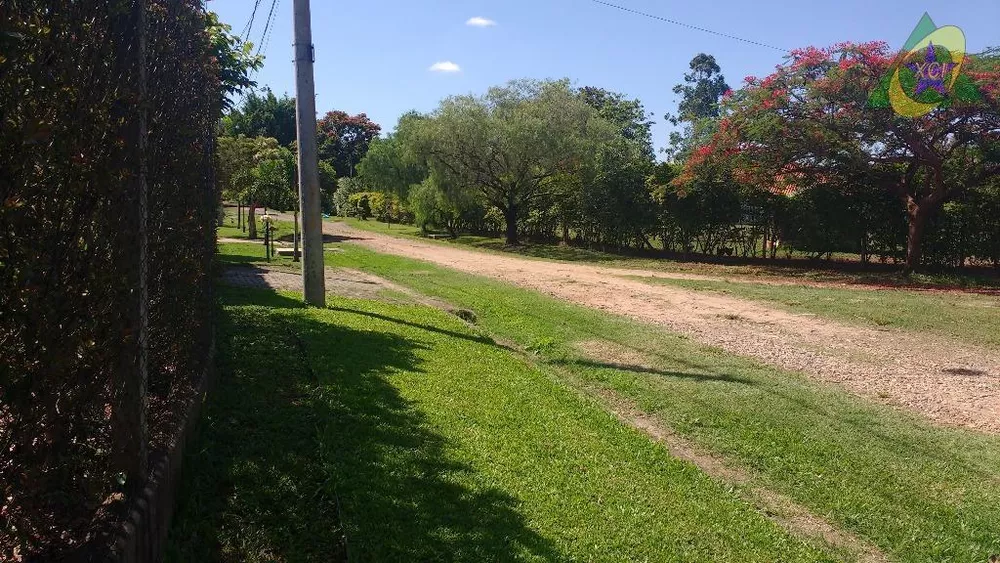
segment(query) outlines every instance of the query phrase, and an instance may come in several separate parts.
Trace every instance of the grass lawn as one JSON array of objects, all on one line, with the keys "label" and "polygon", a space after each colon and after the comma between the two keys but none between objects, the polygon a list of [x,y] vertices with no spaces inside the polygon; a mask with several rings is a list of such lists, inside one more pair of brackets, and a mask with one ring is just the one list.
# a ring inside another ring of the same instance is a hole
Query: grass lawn
[{"label": "grass lawn", "polygon": [[217,255],[219,262],[224,265],[257,265],[291,271],[301,271],[301,264],[294,262],[291,256],[272,256],[271,261],[267,262],[265,254],[266,250],[262,242],[257,241],[242,243],[223,243],[218,246],[224,250]]},{"label": "grass lawn", "polygon": [[[761,484],[785,494],[846,529],[872,541],[891,556],[903,560],[983,561],[1000,549],[1000,438],[964,430],[937,428],[919,418],[850,396],[836,387],[812,382],[797,374],[780,371],[697,344],[661,329],[566,303],[529,291],[418,261],[378,254],[353,245],[341,245],[342,252],[327,253],[328,265],[361,269],[476,312],[479,327],[488,335],[531,351],[534,364],[554,377],[571,377],[598,388],[611,390],[631,400],[683,436],[752,472]],[[581,346],[613,351],[604,357],[581,351]]]},{"label": "grass lawn", "polygon": [[[223,238],[248,239],[248,233],[241,228],[237,226],[237,220],[235,208],[227,208],[223,224],[217,230],[217,237]],[[290,237],[294,234],[294,221],[287,221],[279,220],[273,223],[274,229],[275,238]],[[260,218],[263,214],[263,209],[258,209],[256,217],[258,229],[258,235],[262,240],[263,234],[263,230]],[[246,210],[244,209],[244,219],[246,219]]]},{"label": "grass lawn", "polygon": [[638,281],[663,284],[701,291],[709,291],[774,304],[783,309],[799,313],[809,313],[828,318],[874,326],[889,327],[950,337],[977,345],[1000,348],[1000,298],[966,293],[922,292],[902,290],[871,290],[826,288],[792,285],[779,285],[668,279],[635,276]]},{"label": "grass lawn", "polygon": [[791,537],[728,489],[621,423],[538,367],[450,315],[428,307],[331,298],[328,310],[304,309],[296,296],[220,287],[219,377],[184,463],[184,478],[167,552],[169,561],[523,561],[831,561],[834,557]]},{"label": "grass lawn", "polygon": [[[873,270],[864,272],[848,271],[819,267],[813,267],[805,260],[794,266],[778,263],[729,264],[713,262],[709,256],[705,262],[683,261],[661,257],[648,252],[633,256],[570,246],[547,244],[527,244],[516,247],[506,246],[502,238],[461,234],[458,238],[433,241],[442,244],[457,244],[491,252],[514,253],[528,258],[587,263],[619,268],[652,270],[722,277],[746,277],[796,279],[809,281],[843,283],[858,283],[895,286],[934,286],[980,288],[1000,288],[1000,276],[995,275],[987,277],[966,275],[917,273],[905,279],[896,269],[888,268],[884,271]],[[411,225],[387,224],[372,220],[364,221],[352,218],[335,218],[353,227],[367,231],[431,241],[420,233],[420,229]]]}]

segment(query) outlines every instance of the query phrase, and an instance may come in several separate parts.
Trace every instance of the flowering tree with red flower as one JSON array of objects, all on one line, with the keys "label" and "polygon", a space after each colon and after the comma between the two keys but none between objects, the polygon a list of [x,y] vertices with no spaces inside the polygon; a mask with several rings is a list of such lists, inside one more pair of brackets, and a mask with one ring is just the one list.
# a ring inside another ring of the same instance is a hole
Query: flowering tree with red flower
[{"label": "flowering tree with red flower", "polygon": [[372,121],[363,113],[353,116],[339,110],[328,112],[317,124],[317,147],[320,160],[329,162],[334,168],[338,177],[353,177],[358,164],[366,154],[373,139],[379,136],[382,127]]},{"label": "flowering tree with red flower", "polygon": [[967,58],[962,81],[973,85],[978,94],[973,100],[954,97],[920,118],[901,117],[890,108],[871,103],[873,93],[878,91],[885,77],[906,59],[890,51],[886,44],[878,42],[859,44],[843,43],[824,49],[810,47],[793,51],[787,61],[766,78],[747,77],[742,88],[723,101],[723,117],[718,130],[709,143],[694,152],[674,184],[680,188],[704,174],[717,174],[721,166],[737,181],[757,189],[786,193],[797,185],[833,184],[848,185],[860,178],[871,187],[892,191],[904,204],[908,220],[906,271],[911,271],[921,264],[921,241],[929,219],[952,197],[992,180],[1000,171],[1000,75],[995,55]]}]

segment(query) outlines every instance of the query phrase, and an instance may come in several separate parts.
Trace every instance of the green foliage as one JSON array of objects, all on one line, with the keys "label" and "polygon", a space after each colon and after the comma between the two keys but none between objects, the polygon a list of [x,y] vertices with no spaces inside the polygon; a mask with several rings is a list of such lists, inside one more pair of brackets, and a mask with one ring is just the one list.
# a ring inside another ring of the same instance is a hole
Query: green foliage
[{"label": "green foliage", "polygon": [[331,111],[317,122],[317,147],[319,159],[327,162],[335,168],[338,177],[354,177],[357,165],[367,153],[371,142],[378,137],[381,127],[372,121],[363,113],[352,116],[342,111]]},{"label": "green foliage", "polygon": [[247,202],[250,194],[247,175],[264,160],[274,157],[279,154],[280,145],[276,139],[264,137],[258,137],[250,138],[241,135],[234,137],[218,137],[216,146],[218,167],[217,172],[217,180],[221,189],[223,200]]},{"label": "green foliage", "polygon": [[548,195],[556,177],[579,172],[602,144],[615,138],[615,128],[571,89],[567,81],[541,82],[523,80],[492,88],[483,96],[459,96],[446,99],[431,116],[420,124],[421,151],[435,171],[447,178],[448,183],[464,189],[477,190],[487,203],[504,213],[506,225],[506,237],[509,244],[518,243],[518,220],[530,213],[535,201]]},{"label": "green foliage", "polygon": [[334,210],[337,215],[343,217],[351,217],[356,216],[357,212],[355,203],[351,201],[351,196],[365,191],[364,185],[355,178],[339,178],[337,181],[338,187],[333,196],[333,200]]},{"label": "green foliage", "polygon": [[631,247],[642,248],[647,242],[647,233],[651,231],[656,219],[646,181],[653,168],[647,152],[640,146],[627,140],[600,152],[592,173],[582,175],[581,202],[576,219],[570,222],[570,226],[582,241],[604,247],[619,248]]},{"label": "green foliage", "polygon": [[229,112],[222,120],[222,134],[226,136],[267,137],[276,139],[281,146],[290,147],[296,139],[296,109],[295,100],[286,95],[278,99],[268,88],[263,94],[252,92],[247,96],[242,106]]},{"label": "green foliage", "polygon": [[258,205],[280,211],[297,211],[299,205],[297,171],[297,166],[295,156],[288,148],[280,147],[276,152],[262,159],[255,168],[251,169],[248,180],[248,199]]},{"label": "green foliage", "polygon": [[412,216],[395,194],[388,194],[381,192],[367,192],[352,193],[348,198],[348,209],[354,210],[352,215],[362,220],[366,220],[371,217],[380,222],[389,223],[400,223],[412,220]]},{"label": "green foliage", "polygon": [[232,110],[232,98],[237,95],[256,86],[256,82],[250,76],[262,67],[264,62],[262,56],[253,54],[253,44],[249,42],[244,42],[239,36],[233,35],[231,26],[221,23],[217,14],[209,11],[206,15],[206,27],[212,47],[212,53],[217,61],[223,96],[223,109]]},{"label": "green foliage", "polygon": [[325,161],[319,161],[318,165],[321,199],[321,204],[323,212],[327,214],[334,214],[336,210],[335,193],[338,188],[338,179],[335,170],[331,164]]},{"label": "green foliage", "polygon": [[720,115],[720,101],[725,93],[730,89],[713,55],[700,53],[690,61],[690,72],[684,75],[684,83],[675,86],[672,91],[681,97],[676,115],[667,114],[665,118],[676,126],[684,126],[681,132],[672,132],[670,136],[670,146],[665,150],[672,159],[683,161],[695,147],[702,145],[714,134],[717,121]]},{"label": "green foliage", "polygon": [[654,156],[651,127],[655,123],[649,118],[653,115],[646,111],[640,100],[629,100],[623,94],[596,87],[584,87],[579,90],[579,94],[587,104],[597,109],[600,116],[609,122],[619,127],[622,137],[627,140],[638,144],[642,149],[644,155],[651,161]]},{"label": "green foliage", "polygon": [[429,172],[425,158],[418,152],[417,139],[421,121],[426,117],[411,111],[401,117],[394,133],[386,137],[374,139],[364,157],[357,167],[357,177],[368,186],[379,191],[389,192],[405,198],[410,187],[419,184],[428,177]]},{"label": "green foliage", "polygon": [[[149,476],[147,460],[162,458],[183,416],[179,413],[205,370],[212,330],[212,272],[219,193],[214,178],[214,134],[229,87],[238,89],[241,70],[220,59],[219,28],[195,0],[77,0],[3,1],[0,13],[0,233],[0,336],[4,355],[0,366],[0,561],[111,560],[110,549]],[[145,356],[139,342],[141,310],[148,312]],[[145,17],[145,56],[140,58],[138,17]],[[145,221],[140,215],[141,177],[148,189]],[[146,224],[147,246],[141,245],[141,225]],[[145,67],[145,92],[139,77]],[[148,370],[138,370],[143,356]],[[149,374],[140,388],[140,373]],[[147,293],[138,291],[145,278]]]}]

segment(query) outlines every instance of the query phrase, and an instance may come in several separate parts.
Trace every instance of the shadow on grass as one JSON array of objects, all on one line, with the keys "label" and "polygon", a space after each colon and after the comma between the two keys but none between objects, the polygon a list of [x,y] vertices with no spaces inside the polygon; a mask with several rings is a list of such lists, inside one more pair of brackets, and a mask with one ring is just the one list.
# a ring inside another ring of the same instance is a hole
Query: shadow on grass
[{"label": "shadow on grass", "polygon": [[265,257],[261,256],[242,255],[232,254],[218,254],[217,258],[220,263],[238,265],[249,265],[265,261]]},{"label": "shadow on grass", "polygon": [[724,374],[703,374],[663,370],[650,367],[613,362],[605,362],[582,359],[555,359],[548,362],[554,365],[565,367],[580,366],[587,368],[610,369],[682,379],[693,379],[707,381],[722,381],[752,386],[758,383],[750,379]]},{"label": "shadow on grass", "polygon": [[372,312],[343,307],[330,307],[331,310],[336,311],[360,315],[375,319],[420,329],[451,337],[488,345],[496,345],[495,341],[488,337],[480,335],[473,335],[452,331],[429,325],[413,322]]},{"label": "shadow on grass", "polygon": [[523,554],[550,560],[560,557],[554,547],[527,527],[515,498],[496,488],[467,486],[472,468],[448,459],[452,445],[432,429],[417,406],[402,398],[388,379],[399,370],[419,371],[418,351],[423,346],[390,331],[353,330],[304,315],[297,301],[272,293],[228,288],[219,292],[225,308],[221,317],[218,385],[210,398],[196,439],[188,446],[179,504],[167,551],[167,561],[339,561],[512,560]]}]

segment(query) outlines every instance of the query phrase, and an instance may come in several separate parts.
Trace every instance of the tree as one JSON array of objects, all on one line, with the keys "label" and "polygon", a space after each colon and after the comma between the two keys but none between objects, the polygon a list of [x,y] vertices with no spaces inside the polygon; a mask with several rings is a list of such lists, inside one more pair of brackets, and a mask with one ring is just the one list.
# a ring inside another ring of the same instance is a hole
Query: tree
[{"label": "tree", "polygon": [[592,87],[584,87],[578,92],[586,103],[597,110],[599,115],[615,127],[619,137],[612,142],[604,144],[582,174],[563,183],[564,192],[554,202],[562,218],[562,237],[564,242],[568,242],[566,218],[576,213],[576,229],[586,241],[617,248],[634,244],[639,247],[647,242],[645,234],[655,218],[652,212],[652,204],[645,182],[647,177],[653,170],[655,154],[652,143],[651,127],[654,123],[640,101],[627,99],[623,94]]},{"label": "tree", "polygon": [[647,112],[639,99],[630,100],[623,94],[595,87],[584,87],[579,90],[579,95],[587,104],[596,109],[601,117],[618,127],[622,136],[627,140],[637,143],[652,162],[654,156],[651,127],[656,123],[649,118],[653,115]]},{"label": "tree", "polygon": [[264,94],[250,93],[240,108],[230,111],[223,119],[222,134],[228,136],[265,137],[275,138],[281,146],[290,147],[296,139],[296,100],[285,95],[279,99],[268,89]]},{"label": "tree", "polygon": [[597,147],[615,137],[614,127],[600,116],[570,88],[568,81],[539,81],[521,80],[490,89],[484,96],[459,96],[446,99],[432,115],[420,125],[421,150],[434,170],[445,175],[450,183],[480,192],[487,203],[499,209],[505,218],[507,244],[518,245],[518,220],[527,214],[533,203],[549,193],[555,179],[561,175],[578,173],[588,159],[592,159]]},{"label": "tree", "polygon": [[252,80],[251,73],[260,69],[263,65],[263,57],[259,55],[253,55],[253,43],[245,42],[238,36],[233,35],[231,26],[221,23],[217,14],[213,12],[206,12],[206,27],[211,43],[212,52],[218,64],[222,98],[222,108],[228,111],[232,109],[232,97],[246,90],[256,87],[256,82]]},{"label": "tree", "polygon": [[248,225],[249,229],[248,238],[255,239],[257,235],[256,231],[255,208],[262,203],[255,199],[257,195],[254,172],[263,161],[279,157],[282,148],[276,139],[265,137],[257,137],[249,138],[241,135],[234,137],[219,137],[217,144],[218,165],[216,177],[224,199],[249,206]]},{"label": "tree", "polygon": [[647,234],[655,223],[652,201],[646,186],[646,179],[653,169],[652,159],[641,144],[623,137],[599,149],[593,166],[582,173],[579,221],[576,228],[588,242],[597,243],[604,247],[621,248],[633,245],[638,248],[648,244]]},{"label": "tree", "polygon": [[357,166],[357,178],[370,188],[393,194],[405,199],[410,187],[422,183],[428,176],[429,172],[425,159],[418,152],[415,138],[421,121],[425,117],[415,112],[409,112],[401,117],[394,133],[384,138],[374,138],[366,154]]},{"label": "tree", "polygon": [[673,92],[681,96],[676,115],[667,114],[665,118],[676,126],[683,126],[683,132],[673,132],[670,136],[670,147],[666,152],[674,159],[685,160],[693,147],[700,144],[714,133],[714,124],[720,114],[719,102],[730,89],[714,56],[700,52],[690,62],[690,72],[684,75],[684,83],[674,86]]},{"label": "tree", "polygon": [[[748,77],[744,88],[731,101],[712,141],[693,155],[679,183],[691,180],[707,167],[725,163],[744,182],[769,191],[782,183],[790,186],[822,183],[846,185],[848,177],[865,177],[865,183],[893,193],[904,205],[908,219],[906,272],[920,267],[923,235],[930,219],[944,204],[964,190],[978,188],[1000,173],[1000,74],[990,58],[970,61],[956,83],[956,91],[973,92],[976,96],[941,96],[935,91],[922,92],[922,98],[936,101],[936,108],[919,117],[905,117],[874,102],[887,79],[898,71],[906,73],[908,56],[893,56],[884,43],[843,44],[827,49],[808,48],[793,51],[789,61],[764,80]],[[915,55],[921,57],[934,56],[933,47]]]},{"label": "tree", "polygon": [[333,196],[334,211],[338,216],[345,217],[355,216],[356,212],[355,202],[351,202],[351,196],[365,191],[364,185],[355,178],[343,177],[337,180],[337,188]]},{"label": "tree", "polygon": [[335,211],[334,197],[338,187],[338,180],[335,169],[327,162],[323,161],[319,161],[318,168],[320,184],[321,204],[323,212],[327,214],[333,214]]},{"label": "tree", "polygon": [[[293,259],[297,261],[299,257],[298,246],[298,223],[299,201],[297,186],[297,164],[295,154],[287,147],[280,147],[258,155],[259,159],[257,165],[242,178],[246,183],[247,196],[251,203],[252,210],[259,205],[279,211],[292,211],[294,215],[294,227],[293,240],[294,244]],[[253,226],[253,211],[251,211],[250,221]]]},{"label": "tree", "polygon": [[317,146],[319,158],[330,163],[336,171],[338,177],[353,177],[358,164],[365,156],[373,139],[377,138],[381,130],[380,126],[372,121],[363,113],[352,116],[342,111],[330,111],[317,124]]}]

